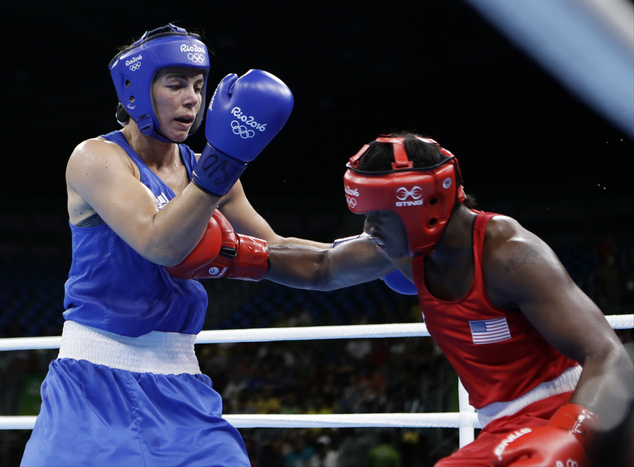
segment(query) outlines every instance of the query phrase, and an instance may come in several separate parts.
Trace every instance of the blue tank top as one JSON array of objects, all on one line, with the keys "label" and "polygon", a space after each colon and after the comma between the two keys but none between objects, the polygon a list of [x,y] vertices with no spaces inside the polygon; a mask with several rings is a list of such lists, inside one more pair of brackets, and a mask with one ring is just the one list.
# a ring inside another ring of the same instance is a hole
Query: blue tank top
[{"label": "blue tank top", "polygon": [[[168,274],[164,268],[142,257],[127,244],[106,224],[89,227],[80,227],[70,224],[72,239],[72,261],[68,279],[65,285],[64,318],[89,326],[126,336],[135,337],[156,331],[196,334],[202,329],[208,301],[207,294],[203,286],[196,280],[177,279]],[[141,182],[149,188],[156,198],[160,209],[176,195],[156,174],[154,174],[128,144],[120,130],[102,136],[116,143],[124,149],[140,171]],[[181,157],[190,177],[197,158],[188,146],[180,144]]]}]

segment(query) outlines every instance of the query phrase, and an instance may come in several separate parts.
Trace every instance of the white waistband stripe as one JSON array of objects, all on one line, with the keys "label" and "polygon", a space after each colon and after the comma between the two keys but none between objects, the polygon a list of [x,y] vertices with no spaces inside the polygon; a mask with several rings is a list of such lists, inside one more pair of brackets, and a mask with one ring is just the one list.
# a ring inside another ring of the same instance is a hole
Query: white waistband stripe
[{"label": "white waistband stripe", "polygon": [[566,370],[560,376],[553,380],[542,383],[524,395],[512,401],[506,402],[494,402],[478,410],[477,415],[482,427],[494,420],[506,416],[513,415],[534,402],[556,395],[575,390],[582,371],[581,365],[577,365]]},{"label": "white waistband stripe", "polygon": [[195,374],[201,373],[194,349],[196,335],[154,331],[139,337],[133,337],[123,336],[83,325],[72,321],[66,321],[64,324],[58,358],[70,358],[78,360],[86,360],[92,363],[128,371],[141,373],[170,374],[180,374],[184,373]]}]

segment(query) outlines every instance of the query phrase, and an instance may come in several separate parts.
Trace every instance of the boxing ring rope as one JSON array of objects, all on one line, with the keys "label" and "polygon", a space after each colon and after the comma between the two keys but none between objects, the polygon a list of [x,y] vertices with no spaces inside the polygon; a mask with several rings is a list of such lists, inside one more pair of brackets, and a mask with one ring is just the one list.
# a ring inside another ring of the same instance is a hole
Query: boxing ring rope
[{"label": "boxing ring rope", "polygon": [[[346,428],[355,427],[458,428],[460,448],[474,440],[474,429],[480,427],[475,410],[468,402],[468,394],[459,381],[459,412],[437,413],[373,413],[351,414],[232,414],[225,414],[224,418],[237,428]],[[196,344],[246,343],[263,342],[307,340],[396,338],[409,337],[430,337],[425,323],[389,324],[332,326],[317,326],[286,328],[261,328],[226,330],[207,330],[200,333],[196,340]],[[51,349],[60,348],[61,336],[9,338],[0,339],[0,351]],[[37,416],[0,416],[0,430],[27,430],[33,428]],[[634,329],[634,314],[628,315],[611,315],[605,316],[613,329]]]}]

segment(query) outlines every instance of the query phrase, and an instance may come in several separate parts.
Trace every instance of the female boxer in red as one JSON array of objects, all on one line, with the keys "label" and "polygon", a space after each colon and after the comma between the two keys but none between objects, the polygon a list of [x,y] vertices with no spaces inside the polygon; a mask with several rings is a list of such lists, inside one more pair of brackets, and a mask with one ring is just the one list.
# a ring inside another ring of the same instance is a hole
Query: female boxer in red
[{"label": "female boxer in red", "polygon": [[460,377],[484,427],[477,440],[437,463],[437,467],[463,466],[587,466],[600,438],[625,425],[634,397],[634,365],[599,308],[576,286],[552,250],[544,242],[510,217],[474,210],[471,199],[464,193],[458,162],[452,154],[432,140],[412,134],[378,138],[350,159],[344,178],[345,195],[351,212],[366,215],[364,235],[326,250],[287,245],[271,246],[268,279],[292,287],[323,290],[345,287],[389,275],[416,288],[427,328]]}]

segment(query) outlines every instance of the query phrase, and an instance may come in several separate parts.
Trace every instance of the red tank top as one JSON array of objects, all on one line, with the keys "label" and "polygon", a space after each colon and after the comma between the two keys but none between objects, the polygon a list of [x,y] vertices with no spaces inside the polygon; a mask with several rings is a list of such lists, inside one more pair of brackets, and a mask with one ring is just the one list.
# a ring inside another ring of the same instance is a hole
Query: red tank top
[{"label": "red tank top", "polygon": [[474,277],[469,291],[459,300],[450,302],[437,299],[430,294],[425,285],[424,274],[424,256],[414,257],[413,276],[417,288],[424,320],[431,336],[446,356],[457,373],[469,395],[471,405],[478,409],[494,402],[506,402],[516,399],[543,382],[555,379],[565,370],[578,364],[556,351],[536,330],[521,312],[503,310],[492,305],[487,299],[481,264],[481,258],[487,221],[496,214],[479,212],[474,223],[473,236]]}]

